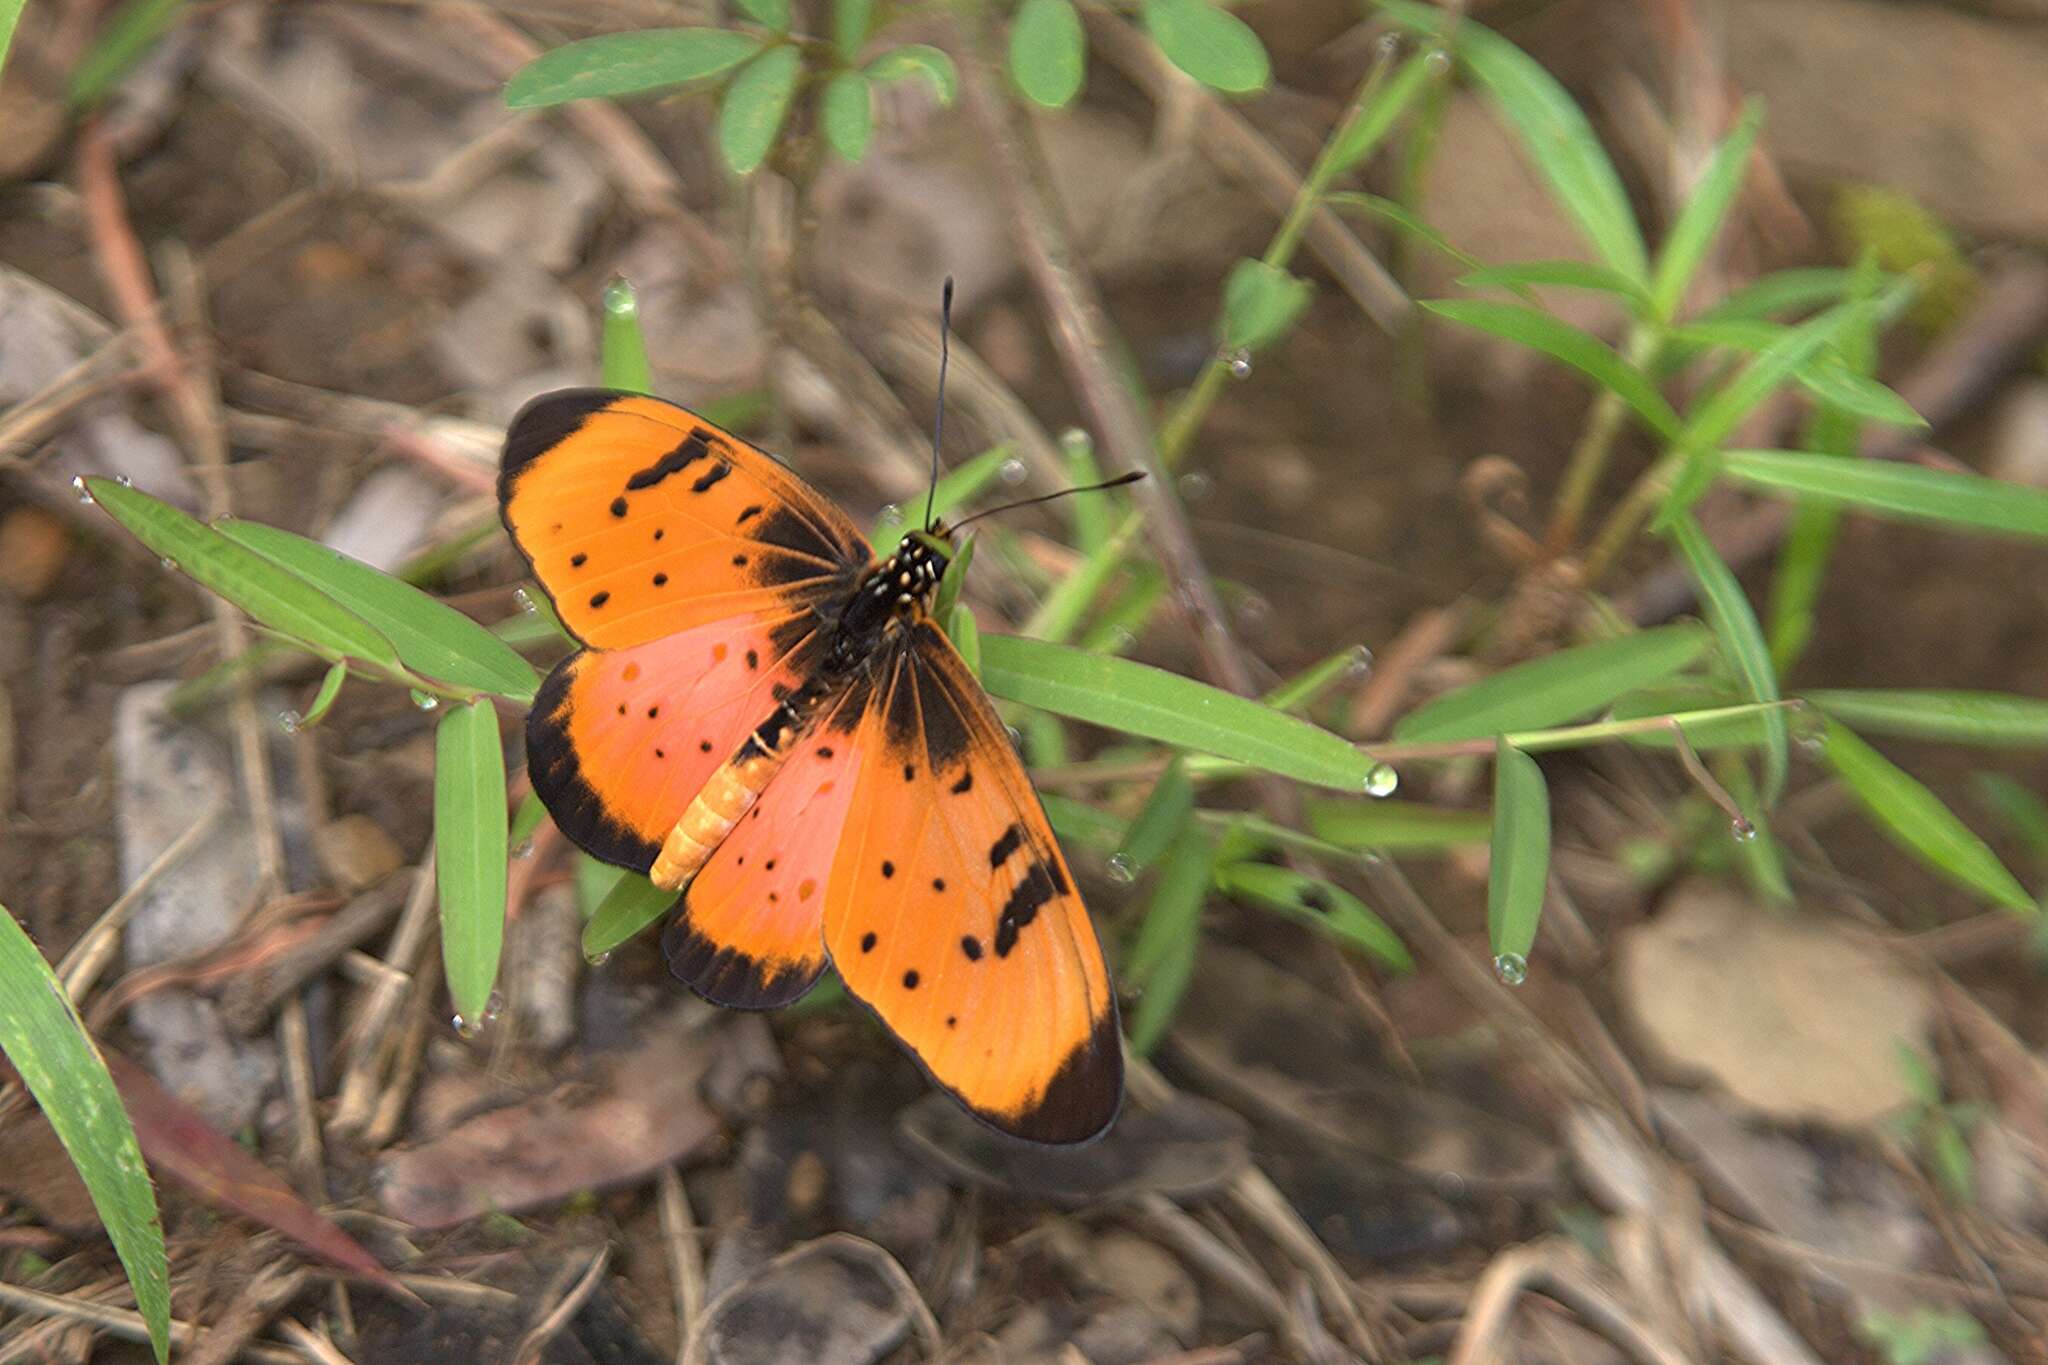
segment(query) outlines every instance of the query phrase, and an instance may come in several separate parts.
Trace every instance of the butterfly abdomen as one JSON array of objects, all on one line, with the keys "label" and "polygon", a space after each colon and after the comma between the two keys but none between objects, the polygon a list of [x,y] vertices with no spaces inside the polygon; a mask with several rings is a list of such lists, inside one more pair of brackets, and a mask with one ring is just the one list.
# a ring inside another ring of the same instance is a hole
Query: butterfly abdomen
[{"label": "butterfly abdomen", "polygon": [[735,826],[747,815],[803,735],[810,730],[812,717],[829,690],[810,684],[784,698],[711,776],[667,836],[647,876],[659,887],[669,890],[679,889],[705,864]]}]

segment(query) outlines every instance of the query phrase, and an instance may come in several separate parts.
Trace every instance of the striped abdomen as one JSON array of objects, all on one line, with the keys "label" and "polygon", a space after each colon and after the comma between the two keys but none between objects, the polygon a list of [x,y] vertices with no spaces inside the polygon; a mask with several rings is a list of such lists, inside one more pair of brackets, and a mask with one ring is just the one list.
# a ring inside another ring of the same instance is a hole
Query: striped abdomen
[{"label": "striped abdomen", "polygon": [[663,890],[678,890],[694,876],[759,798],[796,743],[810,727],[810,719],[824,695],[823,688],[809,685],[782,701],[713,774],[669,832],[647,876]]}]

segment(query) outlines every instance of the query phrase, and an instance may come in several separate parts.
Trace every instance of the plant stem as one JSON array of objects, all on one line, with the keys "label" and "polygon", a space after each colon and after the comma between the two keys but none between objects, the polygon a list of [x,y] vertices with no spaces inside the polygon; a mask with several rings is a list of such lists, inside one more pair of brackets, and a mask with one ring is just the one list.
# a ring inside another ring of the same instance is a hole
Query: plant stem
[{"label": "plant stem", "polygon": [[1583,580],[1589,587],[1596,584],[1635,535],[1641,523],[1669,491],[1672,481],[1683,463],[1682,454],[1669,450],[1648,470],[1644,471],[1603,524],[1585,556]]},{"label": "plant stem", "polygon": [[[1570,549],[1591,499],[1606,468],[1627,413],[1619,394],[1603,389],[1590,412],[1583,433],[1574,448],[1555,504],[1547,536],[1547,546],[1553,554],[1564,554]],[[1660,348],[1661,333],[1643,324],[1633,330],[1625,353],[1629,363],[1640,368]]]}]

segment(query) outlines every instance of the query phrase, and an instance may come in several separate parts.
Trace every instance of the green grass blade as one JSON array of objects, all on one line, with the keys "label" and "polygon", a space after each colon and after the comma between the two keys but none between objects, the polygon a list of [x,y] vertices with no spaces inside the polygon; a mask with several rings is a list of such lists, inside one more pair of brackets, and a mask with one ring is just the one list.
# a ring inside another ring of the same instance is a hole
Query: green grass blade
[{"label": "green grass blade", "polygon": [[1325,880],[1314,878],[1285,867],[1255,862],[1235,862],[1219,868],[1215,878],[1222,893],[1299,921],[1346,946],[1357,948],[1404,972],[1413,969],[1413,960],[1400,940],[1385,923],[1350,892]]},{"label": "green grass blade", "polygon": [[718,136],[720,151],[729,168],[743,177],[758,168],[770,154],[790,108],[802,67],[801,51],[795,45],[783,45],[770,48],[744,66],[727,85],[719,105]]},{"label": "green grass blade", "polygon": [[596,959],[612,951],[664,916],[680,900],[680,892],[659,889],[643,875],[628,872],[618,878],[586,923],[581,944],[586,957]]},{"label": "green grass blade", "polygon": [[1723,473],[1746,486],[1777,494],[1808,498],[1902,520],[1940,524],[1957,529],[2036,538],[2048,536],[2048,491],[1974,474],[1933,469],[1887,461],[1854,460],[1794,451],[1739,450],[1724,452]]},{"label": "green grass blade", "polygon": [[1536,760],[1502,740],[1496,746],[1494,801],[1488,888],[1488,937],[1497,962],[1518,961],[1524,965],[1535,941],[1546,891],[1551,837],[1549,796],[1543,775]]},{"label": "green grass blade", "polygon": [[[1021,470],[1021,465],[1013,463],[1015,451],[1005,442],[980,453],[943,474],[930,494],[934,517],[945,519],[1000,480],[1008,478],[1012,469]],[[895,550],[903,535],[914,526],[922,528],[926,501],[924,495],[905,503],[886,507],[872,526],[870,540],[877,552],[885,556]]]},{"label": "green grass blade", "polygon": [[1394,200],[1362,192],[1340,191],[1325,196],[1325,204],[1333,208],[1353,209],[1368,213],[1473,272],[1489,269],[1483,260],[1459,247],[1441,232],[1418,217],[1405,206]]},{"label": "green grass blade", "polygon": [[129,1119],[104,1062],[62,984],[10,912],[0,906],[0,994],[8,1003],[0,1011],[0,1050],[12,1062],[74,1164],[125,1268],[158,1362],[169,1360],[169,1299],[167,1257],[153,1189]]},{"label": "green grass blade", "polygon": [[1140,992],[1130,1027],[1130,1047],[1140,1055],[1148,1055],[1169,1026],[1191,976],[1200,944],[1200,917],[1212,880],[1214,848],[1207,836],[1197,828],[1185,828],[1164,861],[1136,941],[1121,973],[1127,986]]},{"label": "green grass blade", "polygon": [[658,90],[721,74],[751,57],[761,48],[762,40],[754,35],[710,27],[678,27],[640,30],[596,36],[553,49],[525,65],[506,82],[504,101],[511,108],[545,107],[587,98],[615,98]]},{"label": "green grass blade", "polygon": [[2037,912],[2036,903],[1990,849],[1936,795],[1841,724],[1829,722],[1823,758],[1832,770],[1855,794],[1882,832],[1932,869],[2000,906],[2030,914]]},{"label": "green grass blade", "polygon": [[345,657],[395,667],[399,658],[391,642],[360,618],[279,565],[159,500],[103,477],[81,481],[96,503],[146,546],[202,586],[246,611],[252,618],[329,659]]},{"label": "green grass blade", "polygon": [[1350,677],[1363,677],[1371,666],[1371,654],[1361,646],[1351,646],[1338,650],[1286,680],[1260,698],[1265,705],[1283,711],[1298,712],[1316,704],[1332,686]]},{"label": "green grass blade", "polygon": [[1539,309],[1522,305],[1480,300],[1426,300],[1420,305],[1430,312],[1543,352],[1578,370],[1622,399],[1658,434],[1674,441],[1682,428],[1678,416],[1646,376],[1598,338]]},{"label": "green grass blade", "polygon": [[[130,0],[105,27],[70,75],[69,101],[74,110],[92,109],[105,100],[123,78],[180,18],[188,0]],[[4,56],[16,21],[24,6],[20,0],[0,0],[0,64],[4,64]]]},{"label": "green grass blade", "polygon": [[1971,774],[1976,795],[2016,836],[2036,863],[2048,863],[2048,801],[2005,774],[1985,772]]},{"label": "green grass blade", "polygon": [[1573,219],[1605,263],[1633,279],[1647,280],[1647,252],[1620,178],[1583,113],[1562,86],[1529,56],[1496,33],[1459,15],[1409,0],[1376,0],[1380,8],[1405,26],[1452,46],[1458,59],[1484,89],[1516,132],[1560,208]]},{"label": "green grass blade", "polygon": [[1796,510],[1781,547],[1767,605],[1767,632],[1773,665],[1781,676],[1792,669],[1804,652],[1812,636],[1820,594],[1839,531],[1841,511],[1837,506],[1802,503]]},{"label": "green grass blade", "polygon": [[1634,309],[1648,307],[1649,299],[1641,284],[1608,266],[1590,262],[1567,260],[1547,260],[1483,268],[1460,277],[1457,282],[1461,287],[1472,288],[1502,287],[1521,291],[1533,286],[1557,286],[1611,294],[1628,301]]},{"label": "green grass blade", "polygon": [[1392,733],[1397,742],[1426,742],[1477,738],[1506,732],[1551,727],[1592,714],[1622,695],[1663,681],[1697,660],[1711,644],[1711,633],[1695,624],[1679,624],[1567,649],[1515,666],[1434,699],[1397,722]]},{"label": "green grass blade", "polygon": [[314,699],[305,712],[298,720],[299,726],[308,726],[316,724],[321,720],[337,698],[348,673],[348,664],[344,661],[336,661],[327,670]]},{"label": "green grass blade", "polygon": [[[1701,684],[1678,683],[1648,688],[1619,697],[1607,712],[1613,721],[1622,722],[1657,716],[1671,716],[1679,723],[1689,746],[1700,752],[1724,748],[1762,748],[1768,743],[1765,719],[1769,712],[1752,704],[1740,703],[1724,692]],[[1677,741],[1668,728],[1627,735],[1626,741],[1641,747],[1671,749]],[[1541,752],[1541,737],[1525,733],[1512,736],[1518,747]]]},{"label": "green grass blade", "polygon": [[1433,83],[1439,60],[1437,52],[1424,50],[1410,57],[1391,77],[1370,92],[1365,103],[1341,125],[1323,159],[1330,179],[1348,173],[1375,151],[1400,116]]},{"label": "green grass blade", "polygon": [[1761,121],[1761,103],[1753,98],[1746,103],[1736,126],[1718,147],[1675,222],[1659,254],[1652,277],[1649,294],[1654,317],[1664,323],[1674,319],[1688,287],[1708,253],[1740,191]]},{"label": "green grass blade", "polygon": [[1063,844],[1078,845],[1105,854],[1112,854],[1122,846],[1128,827],[1126,822],[1086,802],[1051,792],[1044,792],[1039,795],[1050,824]]},{"label": "green grass blade", "polygon": [[1333,845],[1358,852],[1427,853],[1487,842],[1492,823],[1486,813],[1454,810],[1395,800],[1343,800],[1313,799],[1306,806],[1307,823],[1313,835]]},{"label": "green grass blade", "polygon": [[638,311],[637,292],[632,284],[623,278],[614,278],[605,290],[602,301],[601,376],[605,387],[636,393],[652,394],[654,385]]},{"label": "green grass blade", "polygon": [[982,638],[983,681],[992,693],[1024,704],[1146,738],[1231,759],[1320,786],[1363,792],[1375,760],[1337,735],[1259,703],[1183,677],[1131,661],[1014,636],[987,635]]},{"label": "green grass blade", "polygon": [[523,849],[549,815],[545,805],[536,793],[529,791],[514,812],[508,832],[508,846],[516,852]]},{"label": "green grass blade", "polygon": [[1130,826],[1112,861],[1112,871],[1119,871],[1126,880],[1141,874],[1168,851],[1192,820],[1195,801],[1194,788],[1183,760],[1177,755],[1161,774],[1147,800]]},{"label": "green grass blade", "polygon": [[229,519],[215,527],[221,535],[291,573],[361,619],[395,647],[398,660],[417,673],[449,684],[530,702],[540,681],[532,666],[488,629],[451,607],[401,581],[315,541],[265,524]]},{"label": "green grass blade", "polygon": [[[1762,703],[1780,700],[1778,680],[1754,610],[1735,577],[1689,513],[1680,513],[1670,520],[1669,535],[1693,579],[1710,627],[1749,699]],[[1781,711],[1764,712],[1765,752],[1764,805],[1776,804],[1788,770],[1788,742],[1786,722]]]},{"label": "green grass blade", "polygon": [[1777,337],[1728,382],[1704,397],[1691,409],[1678,444],[1689,451],[1706,451],[1718,446],[1751,411],[1820,355],[1856,319],[1856,308],[1840,304]]},{"label": "green grass blade", "polygon": [[1832,304],[1844,299],[1855,285],[1855,271],[1840,267],[1786,269],[1774,272],[1728,294],[1723,300],[1698,315],[1696,322],[1760,318]]},{"label": "green grass blade", "polygon": [[1901,689],[1818,689],[1802,695],[1832,717],[1865,732],[1997,748],[2032,748],[2048,746],[2048,700],[1997,692]]},{"label": "green grass blade", "polygon": [[485,1017],[499,966],[507,904],[508,821],[503,753],[495,710],[487,700],[450,705],[437,730],[435,785],[435,849],[444,967],[456,1012],[472,1028]]}]

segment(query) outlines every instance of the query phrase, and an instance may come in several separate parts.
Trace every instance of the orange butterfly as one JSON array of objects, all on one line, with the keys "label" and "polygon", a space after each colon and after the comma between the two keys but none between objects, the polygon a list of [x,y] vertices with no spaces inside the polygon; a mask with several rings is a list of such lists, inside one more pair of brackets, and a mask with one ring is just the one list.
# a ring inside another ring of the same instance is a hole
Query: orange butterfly
[{"label": "orange butterfly", "polygon": [[662,941],[673,974],[715,1004],[771,1009],[800,999],[831,961],[851,994],[873,1010],[941,1087],[998,1130],[1043,1143],[1083,1142],[1107,1129],[1122,1101],[1122,1064],[1116,1006],[1091,923],[1043,811],[991,702],[927,609],[953,545],[943,525],[905,536],[892,556],[878,560],[848,515],[767,453],[670,403],[626,393],[584,388],[536,398],[511,423],[498,484],[503,518],[564,623],[585,646],[557,665],[540,690],[526,725],[531,781],[561,830],[590,854],[682,892]]}]

